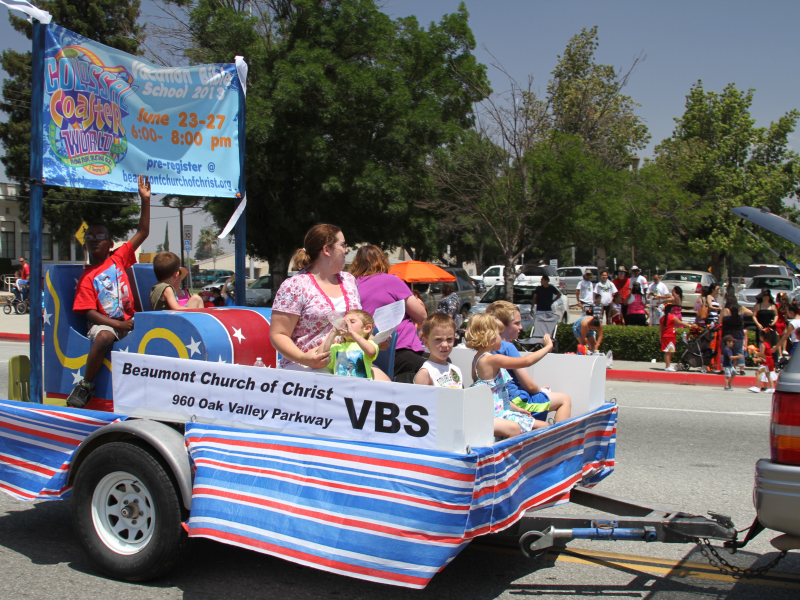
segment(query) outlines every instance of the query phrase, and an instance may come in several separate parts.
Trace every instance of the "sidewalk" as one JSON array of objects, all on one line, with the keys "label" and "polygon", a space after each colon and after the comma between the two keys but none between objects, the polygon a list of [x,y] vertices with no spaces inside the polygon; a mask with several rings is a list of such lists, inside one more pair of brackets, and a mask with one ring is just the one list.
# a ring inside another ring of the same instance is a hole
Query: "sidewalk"
[{"label": "sidewalk", "polygon": [[[607,381],[623,381],[653,383],[669,383],[683,385],[699,385],[724,388],[724,376],[716,374],[703,374],[697,369],[687,372],[664,372],[664,362],[656,363],[614,360],[612,369],[607,370],[606,375]],[[0,341],[6,341],[29,342],[29,315],[10,315],[0,314]],[[733,384],[736,387],[750,387],[756,385],[755,370],[751,368],[746,368],[747,375],[735,377]],[[572,310],[570,316],[573,320],[575,315],[580,313]]]},{"label": "sidewalk", "polygon": [[[694,369],[690,371],[664,372],[664,362],[657,363],[614,360],[612,368],[606,370],[606,380],[611,381],[624,381],[654,383],[669,383],[683,385],[702,385],[724,388],[724,375],[705,373],[701,373],[699,369]],[[736,376],[733,381],[733,387],[749,387],[757,385],[754,367],[745,367],[746,376]]]},{"label": "sidewalk", "polygon": [[19,315],[13,313],[9,315],[0,314],[0,340],[7,341],[20,341],[29,342],[29,315]]}]

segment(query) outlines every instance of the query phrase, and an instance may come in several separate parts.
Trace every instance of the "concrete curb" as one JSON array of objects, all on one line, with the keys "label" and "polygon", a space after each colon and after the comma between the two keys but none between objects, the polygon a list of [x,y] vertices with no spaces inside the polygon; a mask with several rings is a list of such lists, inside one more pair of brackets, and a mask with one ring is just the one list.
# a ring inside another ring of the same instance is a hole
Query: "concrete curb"
[{"label": "concrete curb", "polygon": [[[723,375],[710,374],[697,372],[666,372],[623,370],[612,369],[606,370],[606,379],[610,381],[624,381],[654,383],[666,383],[682,385],[700,385],[724,388],[725,380]],[[733,386],[746,388],[758,385],[755,376],[736,376],[733,381]]]},{"label": "concrete curb", "polygon": [[0,332],[0,341],[9,341],[22,342],[29,343],[30,338],[29,334],[12,333]]}]

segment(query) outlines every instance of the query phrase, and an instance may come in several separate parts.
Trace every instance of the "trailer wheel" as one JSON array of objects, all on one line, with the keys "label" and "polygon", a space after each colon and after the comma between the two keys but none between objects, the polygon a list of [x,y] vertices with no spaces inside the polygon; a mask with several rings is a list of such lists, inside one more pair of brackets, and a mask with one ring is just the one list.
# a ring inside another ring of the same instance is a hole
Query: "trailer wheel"
[{"label": "trailer wheel", "polygon": [[23,315],[27,313],[28,307],[26,303],[24,302],[19,302],[16,306],[16,313],[20,315]]},{"label": "trailer wheel", "polygon": [[82,547],[97,566],[111,577],[128,581],[146,581],[163,575],[176,565],[187,543],[187,535],[181,524],[182,516],[179,492],[163,466],[145,449],[127,442],[115,442],[104,445],[92,452],[79,469],[73,489],[71,509],[73,524]]},{"label": "trailer wheel", "polygon": [[520,538],[519,543],[520,550],[527,558],[538,559],[543,557],[549,552],[550,547],[538,550],[532,550],[531,546],[544,536],[543,532],[535,531],[528,531]]},{"label": "trailer wheel", "polygon": [[6,315],[8,315],[12,313],[13,309],[12,305],[10,303],[6,303],[3,307],[3,310]]}]

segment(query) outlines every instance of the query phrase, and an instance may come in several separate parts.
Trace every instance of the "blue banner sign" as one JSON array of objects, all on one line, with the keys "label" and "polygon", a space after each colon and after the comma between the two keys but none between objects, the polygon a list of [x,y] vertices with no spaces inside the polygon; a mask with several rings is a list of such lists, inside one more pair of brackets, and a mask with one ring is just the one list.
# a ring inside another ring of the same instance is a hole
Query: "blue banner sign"
[{"label": "blue banner sign", "polygon": [[149,176],[153,193],[216,197],[236,197],[239,192],[240,166],[239,141],[239,117],[241,84],[234,64],[219,64],[174,68],[161,67],[93,41],[53,24],[47,26],[45,58],[44,139],[44,180],[48,185],[130,192],[138,191],[137,176],[141,174]]}]

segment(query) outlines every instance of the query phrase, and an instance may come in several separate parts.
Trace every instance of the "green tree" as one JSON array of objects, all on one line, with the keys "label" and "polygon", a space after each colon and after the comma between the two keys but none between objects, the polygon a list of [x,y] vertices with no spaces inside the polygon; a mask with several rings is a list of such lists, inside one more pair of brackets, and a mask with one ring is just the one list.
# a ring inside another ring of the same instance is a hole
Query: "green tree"
[{"label": "green tree", "polygon": [[571,38],[551,75],[543,108],[549,110],[551,119],[548,126],[560,132],[579,136],[591,152],[600,158],[605,166],[619,169],[628,167],[632,153],[645,147],[650,138],[646,125],[634,112],[638,104],[622,92],[640,59],[636,59],[631,67],[625,73],[618,73],[615,67],[596,63],[594,54],[599,46],[598,27],[585,29]]},{"label": "green tree", "polygon": [[750,111],[755,90],[742,91],[729,83],[721,93],[705,90],[699,80],[690,90],[683,116],[677,119],[672,138],[663,144],[687,143],[685,157],[692,170],[685,184],[686,190],[698,196],[707,216],[685,232],[684,239],[689,249],[699,255],[709,256],[713,274],[720,279],[724,259],[731,253],[756,248],[755,242],[737,227],[739,220],[729,210],[738,206],[767,207],[777,214],[786,214],[788,210],[783,201],[788,198],[797,197],[800,184],[800,167],[797,154],[788,145],[788,135],[794,131],[799,112],[793,109],[767,127],[756,127]]},{"label": "green tree", "polygon": [[206,259],[221,255],[223,253],[220,247],[219,240],[215,231],[210,228],[203,228],[200,232],[196,246],[195,253],[195,261],[205,260]]},{"label": "green tree", "polygon": [[[0,64],[9,76],[3,83],[0,109],[8,115],[7,122],[0,124],[0,142],[4,150],[3,162],[7,176],[21,186],[21,196],[29,195],[30,156],[31,52],[20,53],[9,49],[0,53]],[[42,0],[36,3],[38,7],[51,13],[54,22],[70,30],[101,43],[137,55],[143,28],[135,24],[139,16],[140,0]],[[136,225],[139,210],[137,204],[129,204],[132,196],[103,191],[45,187],[44,218],[56,240],[69,241],[84,219],[87,223],[101,222],[107,225],[113,236],[121,237]],[[13,27],[31,38],[33,26],[24,19],[13,15],[9,17]],[[23,219],[27,219],[28,203],[21,204]]]},{"label": "green tree", "polygon": [[528,260],[554,257],[575,243],[593,244],[592,236],[602,245],[618,237],[618,219],[604,220],[626,211],[620,197],[631,175],[626,171],[632,154],[646,144],[649,138],[645,124],[633,113],[636,104],[622,92],[631,71],[620,77],[613,67],[597,64],[593,56],[598,46],[596,27],[572,37],[558,61],[544,97],[536,95],[530,77],[525,89],[510,77],[510,92],[486,97],[481,106],[477,126],[452,145],[435,153],[430,169],[436,190],[420,203],[437,214],[440,232],[460,227],[465,235],[473,236],[482,231],[506,268],[506,294],[511,299],[514,266],[524,255]]},{"label": "green tree", "polygon": [[[341,225],[349,242],[377,241],[385,245],[426,246],[435,234],[432,219],[416,210],[412,203],[426,184],[425,159],[431,150],[447,143],[472,122],[472,103],[479,99],[471,82],[486,88],[485,68],[477,63],[471,52],[475,45],[465,6],[423,29],[413,17],[394,20],[379,10],[374,0],[271,0],[252,3],[252,17],[247,3],[200,0],[182,3],[188,7],[189,58],[195,61],[229,62],[238,53],[248,60],[247,131],[248,253],[269,260],[275,286],[285,277],[290,257],[311,224],[327,221]],[[227,220],[235,207],[229,200],[214,200],[209,205],[219,226]]]}]

